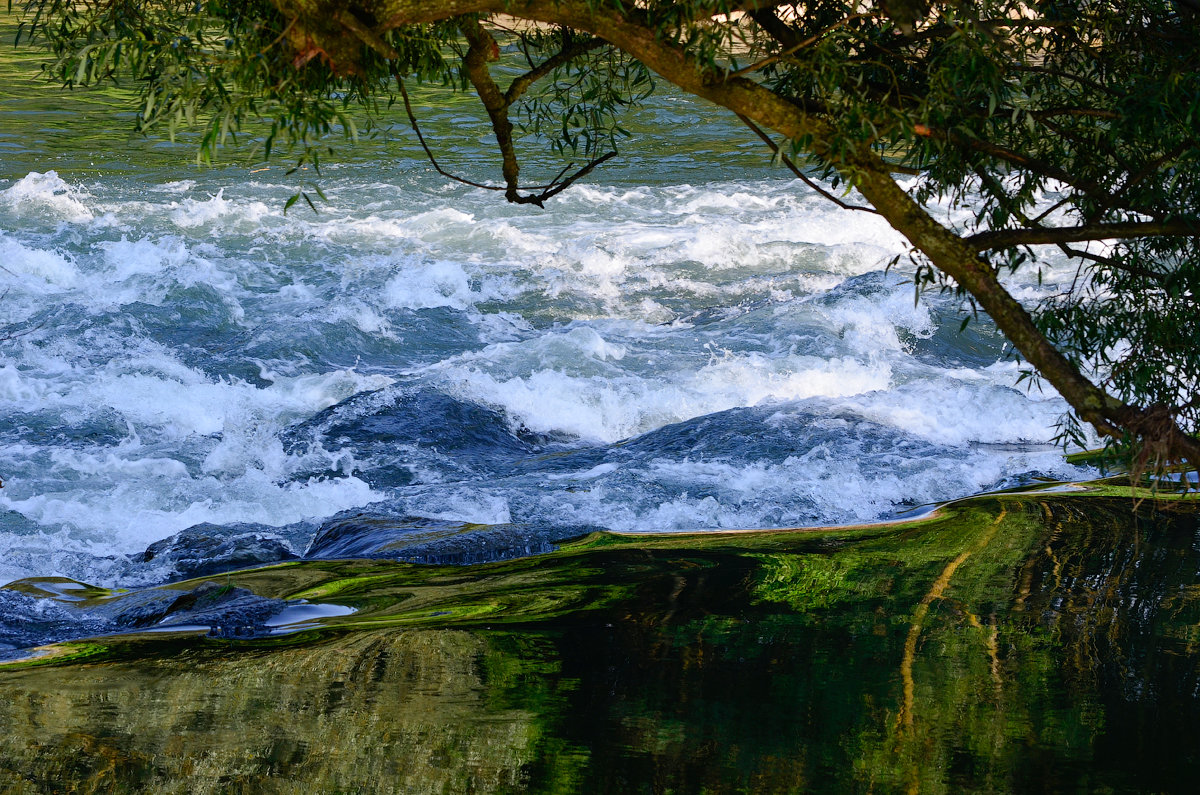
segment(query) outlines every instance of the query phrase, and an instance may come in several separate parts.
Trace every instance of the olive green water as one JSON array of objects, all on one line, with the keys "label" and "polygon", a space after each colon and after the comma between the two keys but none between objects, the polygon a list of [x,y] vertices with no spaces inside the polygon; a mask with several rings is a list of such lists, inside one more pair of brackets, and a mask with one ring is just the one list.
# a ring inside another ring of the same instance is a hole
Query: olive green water
[{"label": "olive green water", "polygon": [[841,531],[630,538],[596,534],[547,556],[467,568],[429,567],[366,561],[306,563],[235,573],[226,582],[264,595],[354,606],[358,611],[303,632],[260,640],[222,641],[194,635],[141,635],[63,645],[33,666],[8,665],[0,675],[0,788],[7,792],[69,791],[238,792],[1057,792],[1190,791],[1200,766],[1200,535],[1195,510],[1167,504],[1134,512],[1128,498],[1035,495],[976,498],[918,522]]}]

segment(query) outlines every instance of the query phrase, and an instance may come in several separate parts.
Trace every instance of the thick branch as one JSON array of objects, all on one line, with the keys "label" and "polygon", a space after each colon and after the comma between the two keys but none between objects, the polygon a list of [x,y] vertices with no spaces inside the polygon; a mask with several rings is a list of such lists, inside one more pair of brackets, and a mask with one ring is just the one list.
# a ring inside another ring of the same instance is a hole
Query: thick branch
[{"label": "thick branch", "polygon": [[1200,236],[1200,219],[1176,219],[1163,222],[1124,222],[1102,223],[1071,227],[1043,227],[1024,229],[1005,229],[976,233],[964,239],[976,252],[1025,245],[1070,243],[1123,238],[1161,236]]},{"label": "thick branch", "polygon": [[[851,15],[832,24],[821,31],[791,45],[779,53],[765,58],[744,68],[732,73],[731,76],[742,76],[762,69],[816,43],[822,38],[837,29],[855,20],[865,18],[875,18],[881,15],[874,13],[860,13]],[[761,25],[758,15],[753,17]],[[769,18],[779,19],[772,13]],[[777,38],[774,33],[770,35]]]},{"label": "thick branch", "polygon": [[597,166],[615,156],[613,151],[592,160],[566,180],[561,180],[562,173],[539,193],[528,195],[520,193],[519,180],[519,165],[512,136],[513,126],[508,117],[508,108],[516,101],[532,82],[586,51],[605,43],[597,38],[583,43],[577,48],[567,48],[549,60],[557,62],[543,70],[544,64],[514,81],[508,92],[502,94],[491,75],[488,62],[498,59],[499,49],[493,36],[473,17],[463,17],[459,26],[470,45],[464,59],[465,71],[489,116],[502,158],[502,171],[505,183],[505,197],[509,202],[544,206],[544,202],[592,171]]},{"label": "thick branch", "polygon": [[794,30],[779,17],[774,10],[760,10],[753,11],[749,15],[762,29],[786,50],[796,47],[801,41],[797,36]]},{"label": "thick branch", "polygon": [[351,32],[361,41],[382,57],[389,60],[399,59],[399,54],[378,35],[361,21],[350,10],[343,10],[337,17],[337,21],[344,27]]},{"label": "thick branch", "polygon": [[487,63],[498,58],[499,49],[494,37],[473,17],[464,17],[458,26],[470,44],[464,60],[465,71],[489,116],[502,158],[502,171],[506,187],[506,199],[515,202],[519,201],[519,164],[516,157],[512,134],[513,126],[508,118],[509,104],[492,78]]}]

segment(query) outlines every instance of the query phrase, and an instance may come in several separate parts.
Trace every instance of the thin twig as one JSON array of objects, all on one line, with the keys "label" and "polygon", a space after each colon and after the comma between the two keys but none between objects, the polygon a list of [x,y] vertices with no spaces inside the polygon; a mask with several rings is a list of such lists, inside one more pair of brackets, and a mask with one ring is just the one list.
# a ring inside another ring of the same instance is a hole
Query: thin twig
[{"label": "thin twig", "polygon": [[730,73],[725,77],[729,78],[740,77],[759,70],[779,61],[806,47],[810,46],[838,28],[854,20],[864,18],[873,18],[881,16],[878,12],[853,14],[829,26],[823,30],[773,56],[768,57],[737,71]]},{"label": "thin twig", "polygon": [[[519,196],[516,203],[532,203],[541,206],[545,200],[554,196],[604,162],[617,155],[614,150],[600,157],[591,161],[566,180],[561,182],[562,175],[575,165],[571,162],[561,170],[556,177],[547,184],[529,187],[524,190],[542,191],[537,196]],[[394,72],[409,121],[428,159],[437,172],[447,178],[466,185],[492,191],[506,191],[507,187],[484,184],[467,179],[448,172],[440,166],[422,134],[410,101],[403,79]]]},{"label": "thin twig", "polygon": [[591,161],[574,174],[561,183],[549,186],[537,195],[516,196],[508,195],[508,201],[521,204],[525,203],[534,204],[540,207],[544,206],[544,201],[558,194],[579,179],[585,176],[598,166],[617,155],[617,151],[611,151]]},{"label": "thin twig", "polygon": [[505,102],[510,106],[523,95],[530,85],[550,73],[555,69],[586,53],[591,50],[606,45],[607,41],[594,37],[574,46],[564,46],[559,52],[523,75],[514,79],[504,95]]},{"label": "thin twig", "polygon": [[269,44],[258,53],[260,57],[265,56],[267,52],[273,48],[284,39],[295,25],[298,19],[293,18],[284,28],[280,34]]},{"label": "thin twig", "polygon": [[1047,209],[1036,217],[1030,220],[1030,225],[1038,225],[1055,211],[1070,203],[1075,197],[1069,196],[1052,205]]},{"label": "thin twig", "polygon": [[447,178],[470,186],[493,191],[505,191],[504,187],[487,185],[463,178],[446,171],[440,166],[421,132],[411,104],[403,79],[394,70],[393,75],[397,81],[405,109],[412,127],[418,139],[430,162],[438,173]]},{"label": "thin twig", "polygon": [[1116,258],[1098,255],[1088,251],[1073,248],[1064,243],[1057,246],[1070,257],[1075,257],[1120,270],[1149,280],[1161,285],[1167,276],[1145,268],[1136,267]]},{"label": "thin twig", "polygon": [[873,214],[880,215],[878,211],[872,208],[848,204],[832,194],[806,175],[784,154],[780,150],[777,144],[760,128],[749,119],[741,114],[736,114],[738,118],[762,140],[763,140],[791,171],[798,178],[811,188],[827,199],[833,202],[843,209],[861,211]]}]

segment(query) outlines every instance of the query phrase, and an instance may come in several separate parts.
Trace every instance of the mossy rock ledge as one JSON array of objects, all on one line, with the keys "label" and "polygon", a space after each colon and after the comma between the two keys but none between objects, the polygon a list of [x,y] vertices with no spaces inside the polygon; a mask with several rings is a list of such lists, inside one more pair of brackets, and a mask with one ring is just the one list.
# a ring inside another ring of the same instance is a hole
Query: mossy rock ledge
[{"label": "mossy rock ledge", "polygon": [[[991,495],[955,502],[912,521],[832,529],[665,535],[592,534],[535,557],[462,567],[361,560],[295,561],[123,594],[57,580],[25,580],[9,588],[119,612],[131,603],[156,620],[150,629],[53,644],[0,666],[0,792],[446,792],[1173,791],[1186,789],[1200,771],[1200,529],[1194,499],[1146,500],[1110,484],[1074,490]],[[163,616],[196,616],[237,599],[257,629],[163,624]]]}]

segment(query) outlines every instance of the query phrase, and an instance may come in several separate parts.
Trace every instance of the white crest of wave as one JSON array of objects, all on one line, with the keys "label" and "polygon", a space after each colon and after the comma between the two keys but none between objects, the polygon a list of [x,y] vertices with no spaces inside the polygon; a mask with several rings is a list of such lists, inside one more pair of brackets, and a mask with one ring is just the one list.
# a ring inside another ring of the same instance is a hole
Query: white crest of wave
[{"label": "white crest of wave", "polygon": [[451,488],[436,491],[436,499],[432,501],[418,490],[415,494],[402,497],[399,502],[409,508],[408,512],[435,519],[484,525],[506,524],[513,521],[509,503],[505,496],[489,492],[486,488]]},{"label": "white crest of wave", "polygon": [[374,492],[368,484],[355,476],[280,483],[263,471],[251,468],[235,479],[219,478],[205,474],[183,479],[162,475],[148,478],[129,472],[109,489],[47,492],[21,499],[0,495],[0,507],[13,510],[47,528],[64,527],[68,533],[59,535],[59,550],[74,550],[99,555],[138,553],[151,543],[199,523],[249,522],[279,526],[323,516],[383,499],[384,495]]},{"label": "white crest of wave", "polygon": [[545,334],[528,343],[500,343],[436,366],[430,372],[443,387],[458,397],[498,407],[515,423],[537,432],[569,434],[590,441],[610,443],[666,425],[719,411],[771,401],[789,401],[818,396],[835,397],[886,389],[893,378],[888,363],[865,363],[849,356],[829,359],[793,354],[778,356],[710,350],[710,362],[693,371],[659,372],[650,364],[649,370],[618,366],[629,355],[626,346],[608,342],[594,329],[579,326],[564,333]]},{"label": "white crest of wave", "polygon": [[86,380],[68,384],[56,397],[45,394],[43,399],[56,404],[83,407],[105,406],[116,411],[136,428],[143,428],[172,438],[223,433],[268,421],[277,428],[333,405],[359,392],[379,389],[393,382],[385,376],[360,374],[350,370],[290,377],[278,377],[265,389],[243,381],[215,381],[169,360],[155,362],[158,372],[119,372],[97,381]]},{"label": "white crest of wave", "polygon": [[0,233],[0,263],[8,274],[19,277],[19,289],[25,293],[47,294],[70,289],[77,285],[80,275],[75,265],[64,256],[56,252],[29,247]]},{"label": "white crest of wave", "polygon": [[459,240],[469,233],[475,223],[474,215],[451,208],[439,208],[432,210],[397,216],[365,215],[353,214],[327,221],[309,222],[306,227],[311,236],[336,243],[347,244],[366,251],[392,250],[398,243],[409,247],[416,243],[421,249],[442,248],[445,243]]},{"label": "white crest of wave", "polygon": [[404,265],[401,272],[389,279],[384,288],[384,299],[387,305],[394,308],[419,309],[445,307],[463,310],[486,298],[483,293],[473,290],[470,279],[462,265],[454,262],[439,261],[434,263]]},{"label": "white crest of wave", "polygon": [[6,363],[0,370],[0,400],[14,403],[27,405],[34,401],[39,400],[44,392],[43,386],[34,379],[23,377],[17,367],[11,363]]},{"label": "white crest of wave", "polygon": [[232,316],[240,320],[244,312],[238,300],[240,292],[237,277],[234,272],[221,267],[211,259],[201,255],[181,237],[169,235],[161,237],[141,237],[131,240],[124,236],[118,240],[99,243],[95,248],[101,255],[99,267],[85,275],[86,284],[92,288],[82,299],[93,307],[106,308],[140,302],[156,305],[167,303],[171,290],[201,285],[212,290],[219,296]]},{"label": "white crest of wave", "polygon": [[248,230],[257,229],[265,218],[282,214],[280,209],[270,207],[261,201],[237,201],[224,198],[224,188],[219,188],[216,194],[202,200],[186,198],[180,203],[172,203],[171,220],[176,226],[186,229],[191,229],[203,226],[219,227],[223,225]]},{"label": "white crest of wave", "polygon": [[65,182],[56,171],[52,170],[44,173],[31,172],[4,191],[0,192],[0,201],[19,214],[30,212],[47,214],[59,220],[79,224],[94,221],[95,215],[84,202],[89,196],[83,191]]},{"label": "white crest of wave", "polygon": [[900,328],[917,338],[930,338],[937,327],[926,303],[915,303],[908,289],[893,289],[883,294],[862,295],[843,298],[823,311],[836,331],[853,350],[864,355],[877,354],[884,351],[903,351],[905,347],[899,336]]},{"label": "white crest of wave", "polygon": [[[137,552],[151,542],[201,522],[254,522],[275,526],[321,517],[385,498],[352,472],[357,468],[350,451],[328,452],[320,448],[287,453],[278,434],[289,423],[333,405],[358,392],[385,387],[392,380],[347,370],[291,377],[278,377],[266,388],[239,381],[213,381],[168,359],[159,363],[159,372],[120,373],[97,382],[93,376],[71,384],[47,382],[28,387],[10,365],[0,370],[0,388],[9,400],[37,400],[42,409],[67,416],[105,409],[114,410],[130,431],[117,446],[65,447],[52,450],[48,458],[35,448],[8,449],[2,459],[11,481],[0,495],[0,507],[12,510],[46,528],[67,528],[63,549],[102,554]],[[297,479],[297,472],[328,472],[326,476]]]},{"label": "white crest of wave", "polygon": [[909,382],[883,394],[868,394],[844,403],[845,409],[872,421],[900,429],[919,438],[947,445],[1028,443],[1043,444],[1053,435],[1053,427],[1066,407],[1056,396],[1047,395],[1038,400],[1009,386],[1015,378],[1015,368],[999,367],[992,371],[998,382],[991,381],[986,374],[973,371],[959,371],[928,380]]},{"label": "white crest of wave", "polygon": [[[1004,478],[1034,471],[1065,478],[1077,477],[1080,471],[1066,464],[1056,451],[998,452],[978,447],[957,455],[913,459],[899,450],[885,454],[866,443],[834,453],[822,446],[798,453],[778,463],[659,459],[634,476],[645,485],[647,495],[672,494],[669,498],[642,496],[635,491],[611,489],[603,483],[553,493],[536,501],[541,520],[562,525],[592,525],[630,533],[815,526],[874,521],[895,512],[898,507],[927,505],[994,486]],[[583,474],[604,477],[609,471]]]}]

